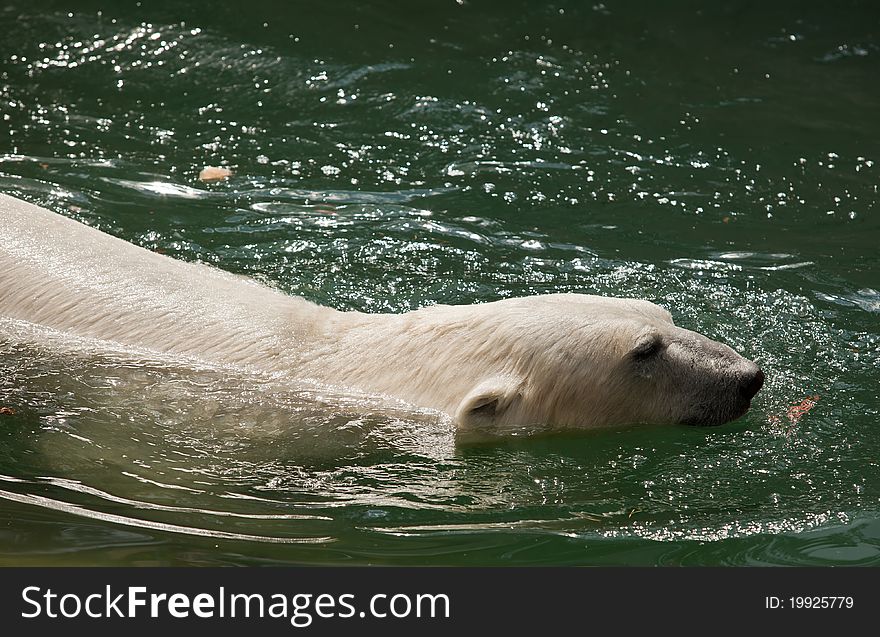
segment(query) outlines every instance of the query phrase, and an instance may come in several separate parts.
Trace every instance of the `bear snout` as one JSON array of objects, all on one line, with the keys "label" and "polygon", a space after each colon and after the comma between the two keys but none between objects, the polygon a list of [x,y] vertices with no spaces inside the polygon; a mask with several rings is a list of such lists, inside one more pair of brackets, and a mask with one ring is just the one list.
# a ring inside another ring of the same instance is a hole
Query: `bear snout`
[{"label": "bear snout", "polygon": [[740,393],[748,400],[749,400],[756,395],[763,385],[765,378],[763,371],[755,365],[753,365],[754,369],[753,371],[746,375],[740,386]]}]

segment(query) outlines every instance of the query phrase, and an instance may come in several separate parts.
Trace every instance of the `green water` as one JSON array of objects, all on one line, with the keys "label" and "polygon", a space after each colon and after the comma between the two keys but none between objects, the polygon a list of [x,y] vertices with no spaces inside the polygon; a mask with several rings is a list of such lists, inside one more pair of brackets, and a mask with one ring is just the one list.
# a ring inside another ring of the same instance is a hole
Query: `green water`
[{"label": "green water", "polygon": [[[0,418],[0,564],[880,564],[880,326],[880,210],[880,12],[875,3],[707,3],[368,2],[252,2],[148,2],[122,9],[118,3],[8,2],[0,13],[0,189],[179,259],[206,261],[333,307],[397,312],[431,303],[470,303],[533,293],[573,291],[645,298],[668,307],[679,324],[725,342],[762,364],[768,380],[747,417],[719,428],[658,427],[457,445],[447,424],[437,418],[298,393],[265,381],[103,353],[73,353],[65,342],[35,344],[17,326],[0,326],[0,403],[16,411]],[[203,184],[196,177],[203,166],[220,164],[235,171],[225,183]],[[817,394],[814,408],[790,409]]]}]

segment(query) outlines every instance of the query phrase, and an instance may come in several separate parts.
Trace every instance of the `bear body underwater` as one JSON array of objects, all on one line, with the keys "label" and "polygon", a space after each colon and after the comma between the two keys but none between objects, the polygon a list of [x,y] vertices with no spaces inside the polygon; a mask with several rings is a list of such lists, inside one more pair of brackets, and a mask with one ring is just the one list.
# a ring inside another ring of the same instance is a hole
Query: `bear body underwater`
[{"label": "bear body underwater", "polygon": [[674,325],[669,312],[647,301],[569,294],[542,295],[467,306],[433,306],[401,314],[372,314],[339,311],[284,294],[252,280],[202,264],[186,263],[149,251],[32,204],[0,194],[0,316],[29,322],[80,337],[109,341],[126,347],[178,355],[213,363],[236,365],[390,397],[450,414],[459,428],[501,430],[532,424],[555,428],[586,428],[639,423],[721,424],[744,415],[763,381],[761,369],[725,345]]}]

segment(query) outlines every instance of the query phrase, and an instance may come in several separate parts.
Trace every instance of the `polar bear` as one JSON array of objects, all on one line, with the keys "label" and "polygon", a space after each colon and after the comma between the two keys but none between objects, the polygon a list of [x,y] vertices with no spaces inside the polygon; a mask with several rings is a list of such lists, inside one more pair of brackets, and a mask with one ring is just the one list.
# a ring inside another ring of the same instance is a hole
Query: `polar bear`
[{"label": "polar bear", "polygon": [[187,263],[152,252],[35,205],[0,194],[0,316],[26,321],[81,337],[220,364],[233,365],[390,397],[449,414],[459,429],[504,432],[528,425],[549,428],[592,428],[618,425],[679,423],[718,425],[743,416],[765,378],[758,366],[725,345],[675,325],[668,311],[648,301],[577,294],[550,294],[463,306],[432,306],[401,314],[371,314],[339,311],[284,294],[252,280],[202,264]]}]

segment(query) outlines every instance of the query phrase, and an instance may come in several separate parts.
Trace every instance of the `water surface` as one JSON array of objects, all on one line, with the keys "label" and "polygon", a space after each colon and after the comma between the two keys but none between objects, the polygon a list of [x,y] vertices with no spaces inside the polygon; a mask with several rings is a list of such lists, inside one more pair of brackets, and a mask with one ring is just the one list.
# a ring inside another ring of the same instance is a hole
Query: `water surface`
[{"label": "water surface", "polygon": [[[114,351],[98,352],[13,322],[0,322],[0,404],[16,411],[0,419],[0,564],[880,564],[880,396],[880,280],[878,198],[880,179],[880,11],[870,2],[661,6],[650,2],[544,3],[475,1],[463,2],[236,3],[152,2],[125,9],[107,2],[9,2],[1,10],[0,89],[0,189],[177,259],[204,261],[336,308],[393,313],[434,303],[473,303],[529,294],[569,291],[646,298],[669,308],[678,324],[725,342],[761,364],[769,379],[747,417],[718,428],[653,427],[457,445],[449,425],[434,415],[275,384],[272,380]],[[206,165],[227,165],[234,175],[221,183],[201,183],[197,174]]]}]

